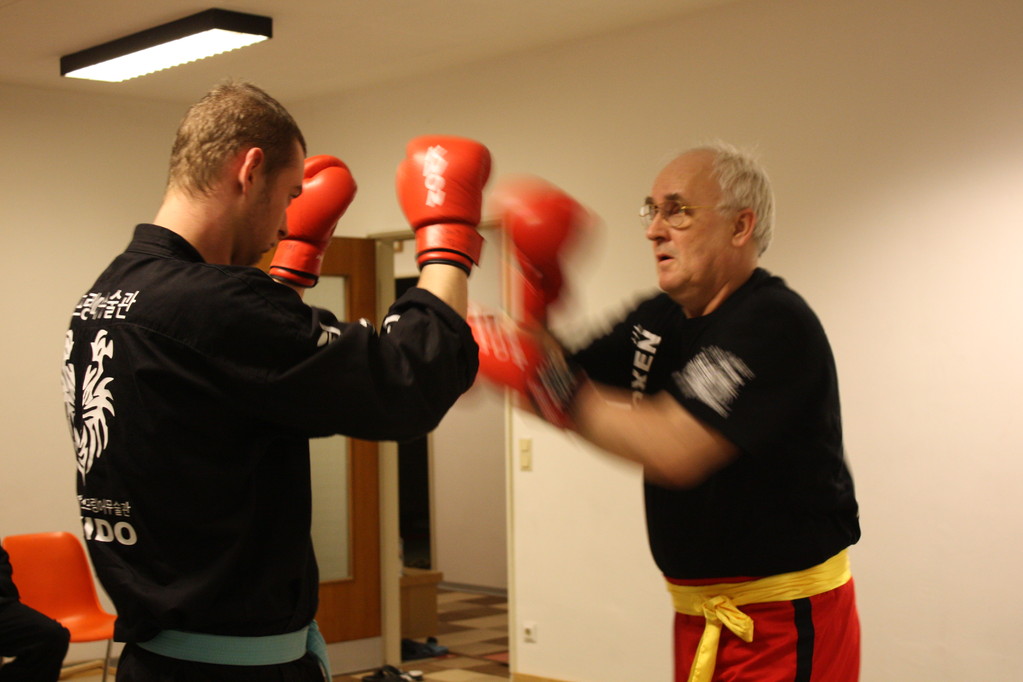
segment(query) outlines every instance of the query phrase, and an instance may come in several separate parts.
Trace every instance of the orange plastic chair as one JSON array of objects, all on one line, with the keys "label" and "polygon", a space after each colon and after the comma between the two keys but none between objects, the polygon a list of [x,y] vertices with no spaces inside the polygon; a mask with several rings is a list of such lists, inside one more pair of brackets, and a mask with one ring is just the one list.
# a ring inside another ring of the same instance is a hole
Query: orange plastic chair
[{"label": "orange plastic chair", "polygon": [[1,541],[9,556],[13,572],[13,580],[19,592],[22,603],[56,620],[69,630],[71,642],[87,642],[107,640],[106,656],[103,665],[103,681],[106,681],[109,667],[115,616],[105,611],[100,604],[95,588],[92,575],[82,544],[75,535],[65,532],[40,533],[8,536]]}]

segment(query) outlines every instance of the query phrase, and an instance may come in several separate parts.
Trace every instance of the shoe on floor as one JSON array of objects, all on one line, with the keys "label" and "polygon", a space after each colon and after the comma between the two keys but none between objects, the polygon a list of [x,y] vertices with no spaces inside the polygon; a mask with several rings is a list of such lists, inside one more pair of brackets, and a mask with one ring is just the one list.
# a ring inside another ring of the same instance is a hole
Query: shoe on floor
[{"label": "shoe on floor", "polygon": [[393,666],[388,665],[379,669],[373,673],[362,677],[362,682],[420,682],[424,679],[422,673],[418,671],[412,671],[404,672]]},{"label": "shoe on floor", "polygon": [[401,653],[403,661],[415,660],[435,657],[447,655],[448,651],[447,647],[439,645],[435,637],[429,637],[425,643],[423,643],[408,639],[403,639],[401,645]]}]

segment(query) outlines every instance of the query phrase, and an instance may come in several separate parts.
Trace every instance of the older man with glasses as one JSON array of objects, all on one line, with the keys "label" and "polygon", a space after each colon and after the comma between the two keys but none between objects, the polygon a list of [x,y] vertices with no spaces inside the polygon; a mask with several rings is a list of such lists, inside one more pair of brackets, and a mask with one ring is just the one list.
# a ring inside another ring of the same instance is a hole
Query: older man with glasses
[{"label": "older man with glasses", "polygon": [[688,150],[663,167],[640,211],[662,293],[642,302],[608,333],[568,358],[555,345],[520,331],[518,341],[534,346],[522,380],[506,382],[526,392],[545,419],[574,430],[604,451],[643,465],[648,535],[653,557],[665,577],[675,605],[675,681],[851,682],[859,678],[860,633],[847,549],[859,540],[858,506],[844,454],[837,375],[831,348],[820,322],[803,298],[758,264],[772,237],[773,199],[767,175],[750,156],[723,144]]}]

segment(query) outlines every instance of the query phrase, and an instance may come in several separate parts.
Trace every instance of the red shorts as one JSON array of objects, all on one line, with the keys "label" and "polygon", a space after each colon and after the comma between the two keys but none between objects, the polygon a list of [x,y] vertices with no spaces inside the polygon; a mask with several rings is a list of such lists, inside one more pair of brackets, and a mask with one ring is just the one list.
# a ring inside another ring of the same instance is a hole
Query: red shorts
[{"label": "red shorts", "polygon": [[[726,628],[722,629],[713,682],[856,682],[859,678],[860,656],[860,633],[853,580],[838,588],[812,597],[791,601],[744,605],[739,608],[754,620],[754,637],[752,643],[746,643]],[[686,682],[705,624],[705,618],[675,613],[675,682]]]}]

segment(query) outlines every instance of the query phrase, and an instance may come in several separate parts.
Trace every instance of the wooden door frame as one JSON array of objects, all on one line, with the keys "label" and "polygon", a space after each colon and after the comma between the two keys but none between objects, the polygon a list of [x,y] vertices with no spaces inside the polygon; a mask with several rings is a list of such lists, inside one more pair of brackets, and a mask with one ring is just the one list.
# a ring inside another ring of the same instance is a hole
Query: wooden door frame
[{"label": "wooden door frame", "polygon": [[[327,643],[364,639],[381,635],[380,508],[378,448],[376,442],[349,439],[349,505],[351,560],[351,573],[348,578],[320,583],[320,609],[316,619]],[[376,240],[341,237],[334,237],[324,256],[321,274],[346,276],[346,317],[349,322],[364,318],[376,325],[377,314],[376,271]]]},{"label": "wooden door frame", "polygon": [[[348,474],[349,478],[348,510],[350,549],[350,571],[347,578],[320,582],[317,624],[327,643],[343,642],[379,637],[382,633],[381,593],[380,472],[377,443],[349,438]],[[321,275],[345,277],[345,321],[354,321],[364,318],[376,325],[377,311],[377,273],[376,240],[335,236],[323,255]],[[273,255],[272,251],[264,256],[258,267],[267,271]]]}]

